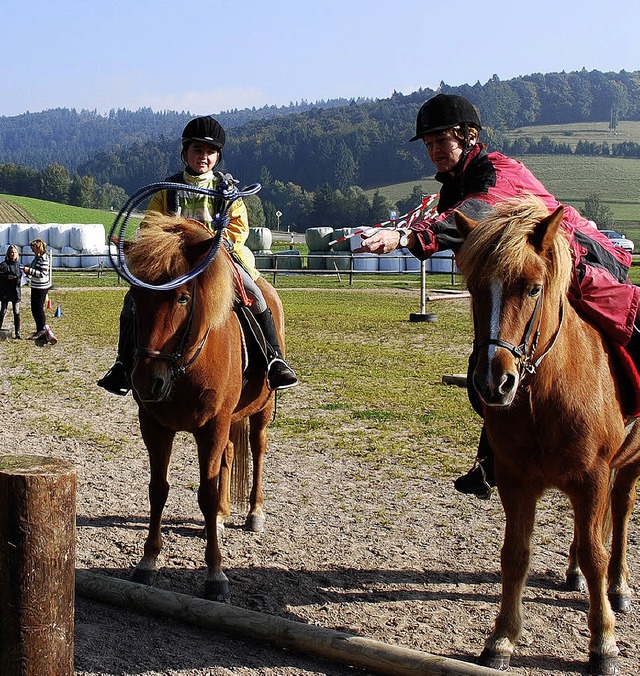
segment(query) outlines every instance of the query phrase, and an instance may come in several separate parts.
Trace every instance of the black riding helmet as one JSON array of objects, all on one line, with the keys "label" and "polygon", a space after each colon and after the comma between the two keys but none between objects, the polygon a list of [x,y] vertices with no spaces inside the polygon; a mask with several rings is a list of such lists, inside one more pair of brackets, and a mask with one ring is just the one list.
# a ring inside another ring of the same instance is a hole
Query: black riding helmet
[{"label": "black riding helmet", "polygon": [[218,121],[211,116],[202,116],[190,120],[184,128],[182,134],[182,157],[184,162],[184,156],[189,143],[196,141],[205,143],[218,149],[219,153],[219,157],[217,165],[220,161],[226,138],[225,131]]},{"label": "black riding helmet", "polygon": [[481,127],[480,118],[474,106],[466,98],[456,95],[438,94],[422,105],[418,113],[416,123],[416,135],[409,140],[412,142],[420,139],[426,134],[435,133],[459,126],[475,127],[479,131]]}]

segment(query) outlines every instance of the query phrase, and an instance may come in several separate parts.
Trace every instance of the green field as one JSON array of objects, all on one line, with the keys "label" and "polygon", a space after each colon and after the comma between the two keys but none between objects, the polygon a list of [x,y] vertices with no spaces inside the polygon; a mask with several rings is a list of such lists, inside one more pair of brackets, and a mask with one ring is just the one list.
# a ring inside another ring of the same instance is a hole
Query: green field
[{"label": "green field", "polygon": [[[545,185],[560,201],[571,205],[579,210],[583,208],[585,197],[595,193],[602,202],[610,207],[616,220],[616,227],[632,239],[640,243],[640,159],[565,155],[528,155],[519,158]],[[438,192],[440,184],[431,178],[390,185],[377,190],[394,202],[411,194],[414,186],[419,185],[423,193],[430,194]],[[371,190],[367,193],[372,194],[375,190]]]},{"label": "green field", "polygon": [[544,136],[548,137],[557,143],[569,144],[574,150],[579,140],[600,144],[605,143],[611,145],[626,142],[640,143],[640,121],[620,121],[615,131],[609,130],[609,122],[596,122],[555,125],[544,125],[518,128],[509,130],[503,133],[510,141],[522,137],[532,137],[538,141]]},{"label": "green field", "polygon": [[74,223],[78,224],[101,223],[105,226],[105,231],[109,231],[117,214],[112,211],[85,208],[62,204],[34,198],[0,194],[0,222],[15,222],[11,220],[5,220],[2,216],[2,208],[1,199],[16,204],[30,215],[34,223],[44,224],[49,223]]}]

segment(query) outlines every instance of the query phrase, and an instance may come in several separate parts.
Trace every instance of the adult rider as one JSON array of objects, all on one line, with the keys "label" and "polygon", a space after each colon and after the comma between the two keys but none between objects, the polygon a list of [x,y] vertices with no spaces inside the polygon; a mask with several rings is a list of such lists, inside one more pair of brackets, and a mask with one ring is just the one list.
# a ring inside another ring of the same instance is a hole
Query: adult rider
[{"label": "adult rider", "polygon": [[[407,247],[418,259],[425,259],[442,250],[459,251],[462,240],[456,228],[453,213],[456,209],[475,220],[479,220],[499,201],[527,193],[539,196],[551,212],[561,204],[523,164],[498,152],[488,152],[486,146],[478,141],[481,124],[477,111],[468,100],[461,96],[438,94],[422,105],[417,116],[415,136],[409,141],[422,140],[437,171],[435,177],[442,185],[435,217],[412,224],[410,228],[397,230],[380,230],[365,240],[356,251],[380,254],[391,252],[399,247]],[[569,294],[570,302],[580,314],[593,323],[610,339],[625,346],[637,366],[640,362],[640,330],[635,325],[640,299],[640,289],[628,282],[627,275],[632,255],[614,246],[608,238],[569,205],[564,205],[563,225],[570,241],[575,267]],[[475,462],[470,471],[456,480],[453,486],[461,492],[488,499],[495,482],[493,471],[493,453],[483,426]],[[469,398],[476,411],[482,415],[479,397],[467,377]],[[475,364],[473,352],[470,359],[470,372]]]}]

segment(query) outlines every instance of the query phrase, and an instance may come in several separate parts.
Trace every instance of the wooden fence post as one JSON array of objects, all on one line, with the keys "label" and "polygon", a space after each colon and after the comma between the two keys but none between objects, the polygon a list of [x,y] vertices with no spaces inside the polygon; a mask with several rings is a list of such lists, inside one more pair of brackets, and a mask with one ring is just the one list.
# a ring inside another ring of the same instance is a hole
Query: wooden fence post
[{"label": "wooden fence post", "polygon": [[4,676],[39,676],[46,674],[73,676],[74,664],[75,508],[76,474],[72,464],[55,458],[36,456],[6,456],[0,456],[0,673]]}]

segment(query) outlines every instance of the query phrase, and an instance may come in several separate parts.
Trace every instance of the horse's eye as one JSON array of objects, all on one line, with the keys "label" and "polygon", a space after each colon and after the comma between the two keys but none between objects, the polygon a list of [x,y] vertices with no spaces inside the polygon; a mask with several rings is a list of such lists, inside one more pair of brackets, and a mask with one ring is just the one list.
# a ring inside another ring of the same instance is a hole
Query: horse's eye
[{"label": "horse's eye", "polygon": [[189,294],[183,293],[185,294],[181,294],[177,301],[177,303],[181,305],[185,305],[189,302],[190,298]]},{"label": "horse's eye", "polygon": [[540,295],[541,291],[542,291],[542,287],[538,285],[535,285],[530,288],[529,292],[529,296],[534,298]]}]

